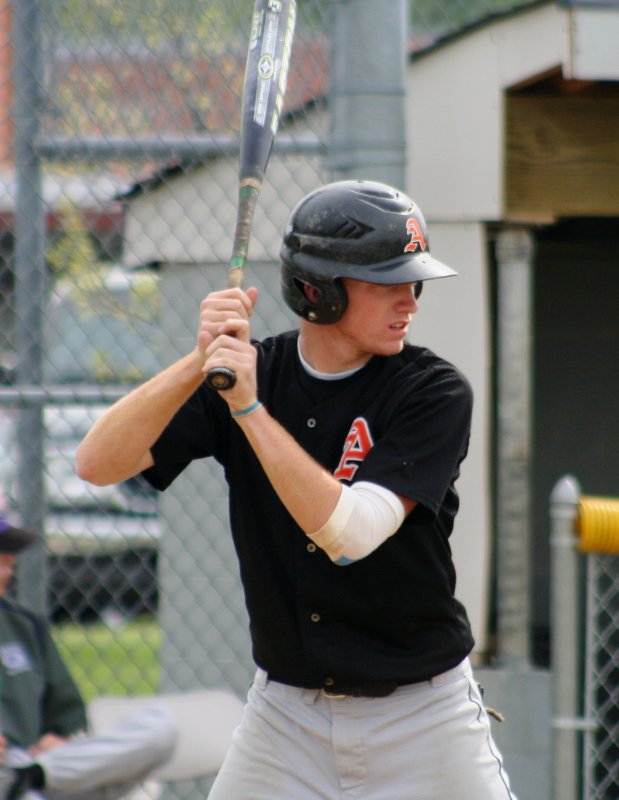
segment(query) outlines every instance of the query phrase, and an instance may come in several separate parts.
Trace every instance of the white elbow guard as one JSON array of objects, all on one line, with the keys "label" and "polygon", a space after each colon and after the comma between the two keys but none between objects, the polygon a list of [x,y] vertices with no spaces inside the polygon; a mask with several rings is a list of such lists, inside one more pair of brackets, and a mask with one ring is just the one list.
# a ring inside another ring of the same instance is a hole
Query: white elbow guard
[{"label": "white elbow guard", "polygon": [[357,482],[350,487],[343,484],[341,495],[331,516],[327,522],[320,530],[308,536],[325,551],[331,560],[340,565],[347,565],[368,555],[398,530],[404,520],[405,512],[403,504],[397,495],[391,491],[371,482]]}]

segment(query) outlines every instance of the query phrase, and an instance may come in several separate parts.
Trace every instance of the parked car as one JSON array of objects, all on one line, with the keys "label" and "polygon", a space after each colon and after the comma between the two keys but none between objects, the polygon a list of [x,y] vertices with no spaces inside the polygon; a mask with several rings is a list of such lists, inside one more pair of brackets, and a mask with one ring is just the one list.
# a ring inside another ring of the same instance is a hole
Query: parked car
[{"label": "parked car", "polygon": [[[107,406],[76,403],[43,406],[44,533],[48,552],[49,610],[54,619],[86,619],[107,613],[133,615],[154,611],[157,606],[157,560],[160,529],[155,491],[139,477],[117,485],[102,487],[89,486],[74,473],[75,454],[78,444]],[[157,353],[160,333],[157,318],[158,306],[156,276],[130,273],[115,267],[102,271],[89,291],[66,284],[57,285],[47,310],[46,355],[44,369],[46,385],[100,385],[105,382],[138,381],[152,375],[158,368]],[[0,405],[0,490],[13,505],[18,494],[17,469],[19,455],[18,408]],[[15,369],[5,370],[4,378],[7,383],[14,379]]]},{"label": "parked car", "polygon": [[[48,554],[49,612],[54,619],[86,619],[113,611],[132,616],[157,610],[157,553],[160,531],[155,492],[143,479],[137,477],[123,483],[106,487],[91,486],[77,477],[74,470],[75,453],[79,442],[106,406],[71,405],[47,407],[43,410],[44,438],[45,539]],[[0,483],[10,504],[18,494],[17,481],[18,445],[17,440],[17,413],[4,410],[0,415]]]}]

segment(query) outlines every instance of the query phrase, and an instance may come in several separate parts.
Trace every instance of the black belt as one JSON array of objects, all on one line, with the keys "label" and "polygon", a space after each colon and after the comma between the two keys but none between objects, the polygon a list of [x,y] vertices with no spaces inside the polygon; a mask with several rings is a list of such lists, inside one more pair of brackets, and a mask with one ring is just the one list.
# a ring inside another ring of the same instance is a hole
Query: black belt
[{"label": "black belt", "polygon": [[466,659],[458,665],[428,679],[415,682],[405,683],[394,681],[371,681],[351,684],[329,679],[319,688],[313,687],[303,687],[269,674],[261,668],[257,669],[256,678],[262,688],[266,687],[268,681],[272,680],[281,684],[310,691],[319,692],[326,698],[332,700],[339,700],[349,697],[359,698],[363,697],[372,698],[383,698],[392,694],[399,688],[404,686],[407,688],[434,685],[441,685],[445,682],[453,679],[453,675],[467,675],[468,663]]},{"label": "black belt", "polygon": [[321,689],[324,695],[332,699],[346,697],[357,697],[380,698],[388,696],[394,693],[400,684],[390,681],[383,682],[369,682],[353,685],[337,683]]},{"label": "black belt", "polygon": [[387,697],[395,692],[401,684],[395,681],[370,681],[358,683],[351,683],[336,681],[326,683],[319,687],[312,687],[304,686],[287,681],[266,672],[263,668],[258,668],[256,679],[263,682],[264,687],[269,680],[285,685],[294,686],[295,688],[321,692],[326,697],[330,699],[342,699],[346,697],[353,697],[358,698],[362,697],[375,698]]}]

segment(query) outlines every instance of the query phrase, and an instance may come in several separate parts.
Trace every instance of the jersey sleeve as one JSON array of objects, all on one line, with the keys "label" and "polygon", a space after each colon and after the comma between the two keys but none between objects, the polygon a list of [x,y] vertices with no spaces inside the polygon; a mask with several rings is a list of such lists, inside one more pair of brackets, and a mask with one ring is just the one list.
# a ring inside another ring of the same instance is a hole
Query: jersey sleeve
[{"label": "jersey sleeve", "polygon": [[371,481],[422,505],[435,515],[441,507],[448,491],[459,475],[459,467],[467,452],[470,433],[473,399],[470,383],[454,368],[448,365],[433,371],[425,382],[409,384],[405,381],[392,398],[374,444],[355,476],[355,481]]},{"label": "jersey sleeve", "polygon": [[202,386],[179,410],[151,449],[152,456],[155,462],[154,466],[143,472],[144,476],[152,486],[161,491],[165,490],[188,465],[191,461],[209,456],[221,458],[228,429],[228,422],[224,415],[227,407],[219,396]]}]

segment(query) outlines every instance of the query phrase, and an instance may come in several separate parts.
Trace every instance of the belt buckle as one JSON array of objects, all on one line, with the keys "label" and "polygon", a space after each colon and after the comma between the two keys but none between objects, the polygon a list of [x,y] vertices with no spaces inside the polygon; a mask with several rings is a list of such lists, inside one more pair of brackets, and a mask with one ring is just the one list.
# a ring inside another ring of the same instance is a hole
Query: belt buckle
[{"label": "belt buckle", "polygon": [[350,695],[343,694],[329,693],[326,689],[322,688],[320,691],[325,698],[331,701],[338,701],[343,700],[349,697]]}]

